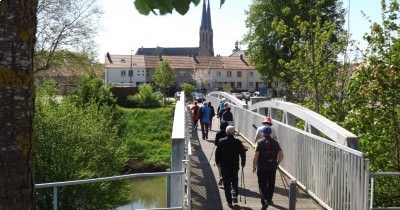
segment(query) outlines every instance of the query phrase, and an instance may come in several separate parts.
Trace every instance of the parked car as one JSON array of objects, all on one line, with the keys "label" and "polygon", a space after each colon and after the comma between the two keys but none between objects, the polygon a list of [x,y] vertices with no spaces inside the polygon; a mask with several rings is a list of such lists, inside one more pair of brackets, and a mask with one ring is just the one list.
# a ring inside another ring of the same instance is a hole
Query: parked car
[{"label": "parked car", "polygon": [[250,92],[242,92],[241,94],[244,99],[246,100],[250,100],[251,94]]},{"label": "parked car", "polygon": [[231,94],[237,98],[237,99],[242,100],[243,98],[243,96],[239,93],[233,93]]},{"label": "parked car", "polygon": [[252,96],[256,97],[260,95],[259,91],[254,91],[252,94]]},{"label": "parked car", "polygon": [[201,103],[205,101],[205,98],[203,94],[202,93],[194,92],[191,94],[193,98],[193,101],[198,101],[196,102]]}]

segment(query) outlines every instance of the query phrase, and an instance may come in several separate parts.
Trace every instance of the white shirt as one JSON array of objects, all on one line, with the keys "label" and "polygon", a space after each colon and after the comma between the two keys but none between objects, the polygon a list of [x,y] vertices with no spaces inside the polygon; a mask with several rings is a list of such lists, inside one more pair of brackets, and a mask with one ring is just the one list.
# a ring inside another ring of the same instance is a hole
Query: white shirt
[{"label": "white shirt", "polygon": [[267,125],[262,125],[264,126],[261,126],[258,128],[257,129],[255,137],[255,142],[263,137],[263,130],[265,127],[269,127],[271,128],[271,132],[270,134],[271,138],[275,139],[276,141],[277,137],[276,132],[274,130],[271,126]]}]

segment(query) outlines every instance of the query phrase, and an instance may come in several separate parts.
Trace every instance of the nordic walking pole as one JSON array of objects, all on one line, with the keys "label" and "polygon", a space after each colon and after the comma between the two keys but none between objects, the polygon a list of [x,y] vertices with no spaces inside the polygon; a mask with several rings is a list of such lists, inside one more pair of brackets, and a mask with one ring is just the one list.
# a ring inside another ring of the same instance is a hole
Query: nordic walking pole
[{"label": "nordic walking pole", "polygon": [[243,166],[242,168],[242,182],[243,186],[242,190],[243,190],[244,203],[246,204],[247,203],[246,198],[245,191],[246,189],[245,184],[244,177]]}]

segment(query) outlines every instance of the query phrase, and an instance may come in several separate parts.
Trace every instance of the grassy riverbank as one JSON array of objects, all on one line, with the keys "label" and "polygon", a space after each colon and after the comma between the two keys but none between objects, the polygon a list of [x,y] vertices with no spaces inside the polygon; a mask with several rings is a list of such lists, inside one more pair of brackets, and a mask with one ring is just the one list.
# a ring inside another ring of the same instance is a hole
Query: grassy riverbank
[{"label": "grassy riverbank", "polygon": [[120,117],[118,121],[118,126],[120,129],[120,136],[125,141],[128,146],[128,158],[137,158],[141,163],[139,168],[134,172],[141,172],[164,171],[169,168],[169,164],[171,148],[171,138],[173,119],[173,114],[174,106],[150,109],[133,108],[135,109],[118,107],[120,113]]}]

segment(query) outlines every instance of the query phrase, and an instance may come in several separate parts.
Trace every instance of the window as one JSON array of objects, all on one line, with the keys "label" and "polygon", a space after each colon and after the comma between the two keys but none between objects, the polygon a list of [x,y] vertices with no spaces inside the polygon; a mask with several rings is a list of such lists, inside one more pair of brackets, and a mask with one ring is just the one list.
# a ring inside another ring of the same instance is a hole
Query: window
[{"label": "window", "polygon": [[237,82],[237,87],[239,90],[242,86],[241,82]]},{"label": "window", "polygon": [[221,71],[217,71],[217,77],[221,77]]},{"label": "window", "polygon": [[232,77],[232,72],[231,71],[227,71],[227,77]]},{"label": "window", "polygon": [[237,77],[242,77],[242,72],[240,71],[237,72]]},{"label": "window", "polygon": [[254,77],[254,72],[252,71],[250,72],[249,73],[249,77]]},{"label": "window", "polygon": [[126,75],[126,70],[121,70],[121,77],[125,77]]},{"label": "window", "polygon": [[254,83],[253,82],[249,82],[248,86],[250,87],[254,87]]},{"label": "window", "polygon": [[181,78],[185,77],[185,71],[179,71],[179,77]]},{"label": "window", "polygon": [[234,88],[235,84],[235,82],[230,82],[230,87],[233,88]]}]

